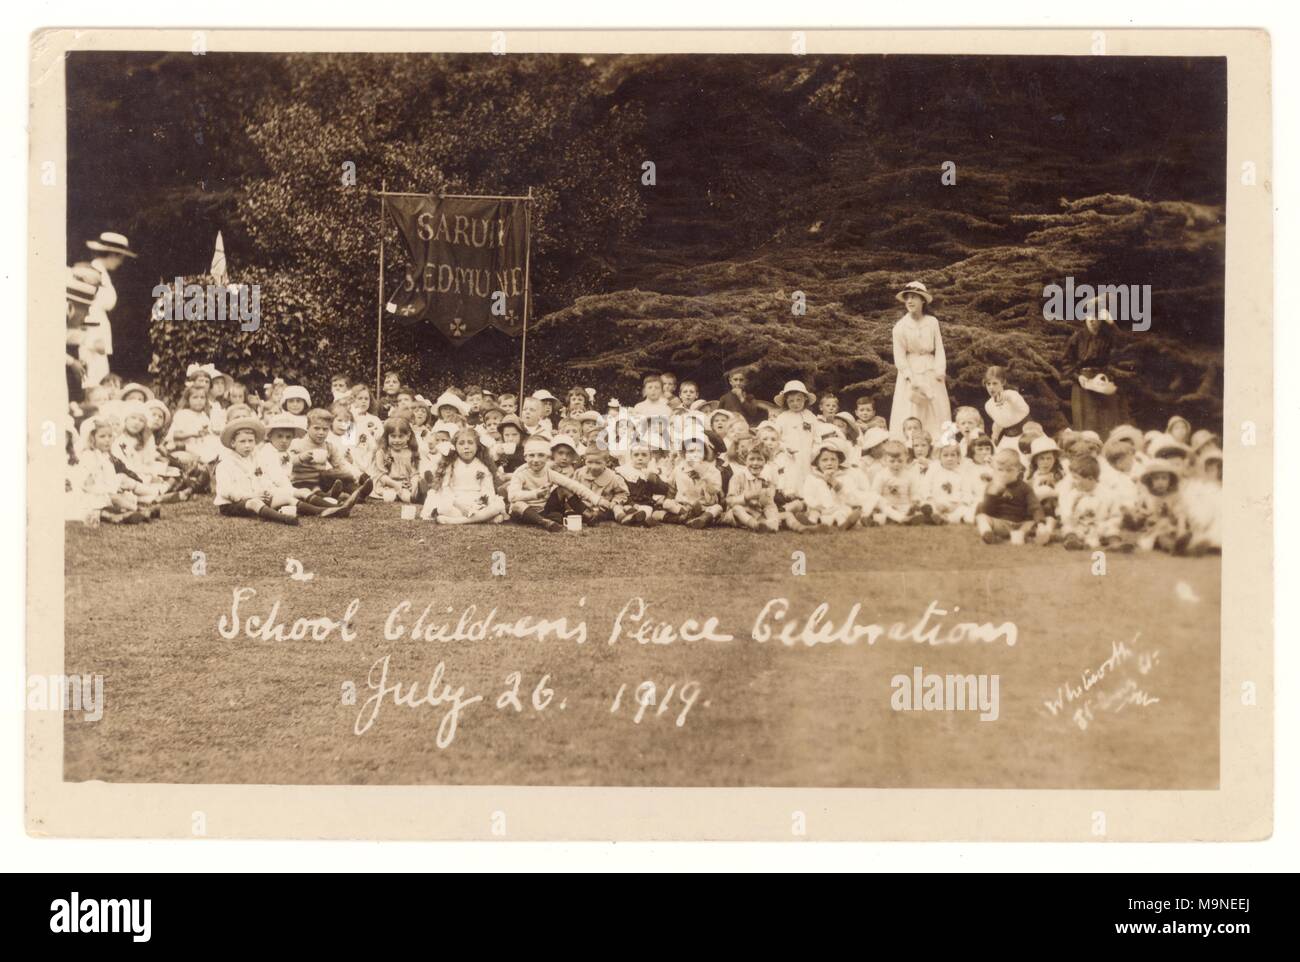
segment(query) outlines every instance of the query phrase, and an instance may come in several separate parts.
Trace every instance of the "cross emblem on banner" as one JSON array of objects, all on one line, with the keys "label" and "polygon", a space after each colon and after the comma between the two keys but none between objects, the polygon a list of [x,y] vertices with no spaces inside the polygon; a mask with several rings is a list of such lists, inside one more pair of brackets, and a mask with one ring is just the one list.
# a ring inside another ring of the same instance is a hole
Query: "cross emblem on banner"
[{"label": "cross emblem on banner", "polygon": [[451,322],[450,331],[453,336],[458,338],[464,336],[466,332],[466,326],[462,319],[458,317]]}]

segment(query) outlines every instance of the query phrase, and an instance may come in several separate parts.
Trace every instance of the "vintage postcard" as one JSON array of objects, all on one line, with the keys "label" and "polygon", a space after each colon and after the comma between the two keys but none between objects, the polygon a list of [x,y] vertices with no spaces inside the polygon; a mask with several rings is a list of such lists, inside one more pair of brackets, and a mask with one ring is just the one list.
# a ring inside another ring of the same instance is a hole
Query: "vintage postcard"
[{"label": "vintage postcard", "polygon": [[[28,483],[27,829],[45,836],[438,839],[1060,840],[1256,840],[1272,832],[1272,126],[1269,35],[1250,30],[1097,30],[421,32],[48,29],[31,39]],[[65,312],[64,381],[58,381],[57,311]]]}]

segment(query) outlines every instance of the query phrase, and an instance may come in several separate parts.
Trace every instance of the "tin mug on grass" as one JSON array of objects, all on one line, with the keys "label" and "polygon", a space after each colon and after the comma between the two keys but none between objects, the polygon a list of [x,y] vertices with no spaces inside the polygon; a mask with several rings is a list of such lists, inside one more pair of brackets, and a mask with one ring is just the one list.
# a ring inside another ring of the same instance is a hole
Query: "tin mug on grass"
[{"label": "tin mug on grass", "polygon": [[579,514],[570,514],[565,517],[565,524],[568,531],[574,533],[581,533],[583,517]]}]

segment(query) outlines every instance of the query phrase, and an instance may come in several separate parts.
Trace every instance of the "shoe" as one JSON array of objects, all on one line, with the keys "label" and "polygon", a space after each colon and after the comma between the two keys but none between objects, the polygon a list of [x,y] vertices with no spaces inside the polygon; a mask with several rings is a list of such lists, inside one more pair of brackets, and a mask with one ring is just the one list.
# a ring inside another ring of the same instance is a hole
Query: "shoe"
[{"label": "shoe", "polygon": [[656,527],[661,523],[654,515],[654,511],[645,508],[642,512],[643,522],[644,526],[648,528]]},{"label": "shoe", "polygon": [[144,514],[138,511],[133,511],[124,516],[121,523],[126,524],[139,524],[148,522],[148,517]]},{"label": "shoe", "polygon": [[552,533],[562,532],[564,529],[564,525],[549,519],[543,519],[542,526],[545,531]]},{"label": "shoe", "polygon": [[159,520],[161,517],[161,508],[157,506],[154,506],[149,509],[148,516],[148,520]]},{"label": "shoe", "polygon": [[1065,537],[1063,543],[1064,547],[1068,550],[1082,550],[1085,546],[1083,541],[1076,534],[1070,534]]},{"label": "shoe", "polygon": [[709,521],[708,517],[702,513],[700,513],[685,522],[685,526],[694,529],[702,529],[706,527]]},{"label": "shoe", "polygon": [[336,480],[328,492],[324,492],[324,496],[334,500],[335,504],[344,491],[344,485],[342,480]]},{"label": "shoe", "polygon": [[981,536],[983,543],[991,545],[997,543],[998,538],[994,532],[990,531],[985,531]]}]

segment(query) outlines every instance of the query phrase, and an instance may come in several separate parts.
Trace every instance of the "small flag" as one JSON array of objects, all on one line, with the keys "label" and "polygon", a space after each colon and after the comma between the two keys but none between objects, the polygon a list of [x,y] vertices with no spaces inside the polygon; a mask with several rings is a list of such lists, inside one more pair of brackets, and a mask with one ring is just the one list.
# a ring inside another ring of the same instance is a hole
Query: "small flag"
[{"label": "small flag", "polygon": [[214,278],[214,282],[221,285],[229,284],[229,279],[222,235],[218,230],[215,244],[215,248],[209,274]]}]

